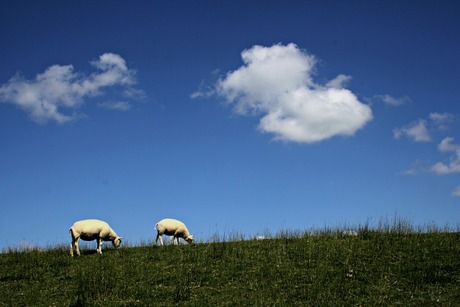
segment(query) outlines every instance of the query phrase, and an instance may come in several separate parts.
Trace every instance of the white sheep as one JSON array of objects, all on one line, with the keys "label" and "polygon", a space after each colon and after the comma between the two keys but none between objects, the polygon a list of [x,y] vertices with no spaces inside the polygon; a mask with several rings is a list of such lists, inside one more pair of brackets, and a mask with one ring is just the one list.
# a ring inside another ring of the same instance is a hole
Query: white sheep
[{"label": "white sheep", "polygon": [[179,245],[179,238],[182,238],[189,243],[192,243],[193,239],[194,239],[183,222],[173,219],[166,218],[160,221],[155,225],[155,229],[157,229],[157,234],[155,242],[156,246],[159,239],[162,247],[163,245],[163,241],[161,236],[164,234],[169,236],[173,236],[172,240],[173,244],[176,238]]},{"label": "white sheep", "polygon": [[343,232],[342,230],[342,235],[345,236],[358,236],[358,233],[356,231],[352,230],[344,230]]},{"label": "white sheep", "polygon": [[69,231],[72,238],[72,242],[70,245],[70,255],[74,257],[74,248],[78,256],[80,256],[79,243],[79,239],[87,241],[97,240],[97,253],[102,254],[102,241],[112,241],[113,246],[117,249],[120,245],[122,240],[109,225],[109,224],[103,221],[94,219],[88,219],[75,222],[70,228]]}]

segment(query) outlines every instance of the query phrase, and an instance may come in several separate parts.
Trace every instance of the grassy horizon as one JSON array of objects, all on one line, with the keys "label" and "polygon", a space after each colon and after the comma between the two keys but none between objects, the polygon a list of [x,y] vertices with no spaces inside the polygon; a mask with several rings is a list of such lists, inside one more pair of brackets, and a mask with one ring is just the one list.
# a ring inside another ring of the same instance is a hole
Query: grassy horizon
[{"label": "grassy horizon", "polygon": [[[82,249],[82,256],[73,258],[69,256],[68,246],[59,246],[43,250],[19,251],[11,250],[0,255],[0,305],[66,305],[71,306],[94,305],[102,306],[125,305],[262,305],[318,306],[387,305],[419,306],[424,305],[460,305],[460,234],[454,229],[433,226],[415,227],[403,219],[380,223],[375,228],[367,224],[357,227],[311,229],[306,231],[290,230],[281,231],[274,235],[266,233],[263,240],[245,240],[241,234],[215,235],[212,241],[191,245],[153,247],[150,242],[139,246],[123,247],[117,250],[105,248],[102,255],[95,254],[95,249]],[[356,231],[357,235],[346,233],[350,229]]]}]

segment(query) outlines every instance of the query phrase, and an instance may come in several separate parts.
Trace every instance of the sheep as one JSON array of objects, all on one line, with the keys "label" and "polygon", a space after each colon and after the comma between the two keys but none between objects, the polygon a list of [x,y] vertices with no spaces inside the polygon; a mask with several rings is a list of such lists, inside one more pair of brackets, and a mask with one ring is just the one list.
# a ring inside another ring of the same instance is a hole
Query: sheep
[{"label": "sheep", "polygon": [[343,232],[342,230],[342,235],[345,236],[358,236],[358,233],[356,231],[352,230],[344,230]]},{"label": "sheep", "polygon": [[155,229],[157,229],[157,234],[155,242],[156,246],[159,239],[162,247],[163,245],[163,241],[161,236],[164,234],[169,236],[173,236],[172,241],[174,244],[174,240],[177,239],[177,244],[179,244],[179,238],[182,238],[189,243],[192,243],[193,239],[194,239],[183,222],[173,219],[166,218],[160,221],[155,225]]},{"label": "sheep", "polygon": [[88,219],[75,222],[69,229],[70,234],[72,239],[72,243],[70,245],[70,254],[73,258],[74,254],[74,248],[78,256],[80,256],[79,243],[79,239],[87,241],[97,240],[97,253],[102,254],[102,241],[112,241],[113,246],[117,249],[120,245],[122,240],[109,225],[109,224],[103,221],[95,219]]}]

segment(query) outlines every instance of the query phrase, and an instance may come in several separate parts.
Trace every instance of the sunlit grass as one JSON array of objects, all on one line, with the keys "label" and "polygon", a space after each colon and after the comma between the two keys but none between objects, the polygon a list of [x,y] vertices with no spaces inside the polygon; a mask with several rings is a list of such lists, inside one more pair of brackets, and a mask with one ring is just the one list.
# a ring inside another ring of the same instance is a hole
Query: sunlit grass
[{"label": "sunlit grass", "polygon": [[362,306],[391,305],[415,306],[426,305],[460,305],[460,236],[457,229],[432,225],[417,227],[403,219],[387,220],[373,224],[369,222],[364,225],[301,230],[285,230],[272,234],[268,231],[250,238],[241,233],[227,234],[215,234],[209,241],[191,245],[153,247],[152,242],[116,250],[106,247],[102,256],[97,254],[92,248],[83,250],[81,257],[70,258],[67,246],[22,251],[12,250],[0,255],[0,305],[109,305],[263,305]]}]

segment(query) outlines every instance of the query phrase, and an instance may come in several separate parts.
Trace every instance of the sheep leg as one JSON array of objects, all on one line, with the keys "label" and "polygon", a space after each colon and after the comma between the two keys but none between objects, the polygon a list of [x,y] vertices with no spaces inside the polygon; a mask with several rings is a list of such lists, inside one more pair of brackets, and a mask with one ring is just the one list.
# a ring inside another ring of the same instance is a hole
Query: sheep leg
[{"label": "sheep leg", "polygon": [[80,256],[79,243],[79,238],[77,238],[74,243],[74,245],[76,252],[77,256]]},{"label": "sheep leg", "polygon": [[155,243],[157,245],[158,240],[160,240],[160,245],[163,246],[163,242],[162,238],[158,232]]},{"label": "sheep leg", "polygon": [[[78,243],[79,237],[75,237],[73,231],[71,227],[70,229],[69,229],[72,241],[70,245],[70,256],[74,257],[74,249],[78,248]],[[78,253],[78,249],[77,251],[77,255],[79,255]]]},{"label": "sheep leg", "polygon": [[99,238],[97,240],[97,253],[102,254],[102,240],[103,239]]}]

